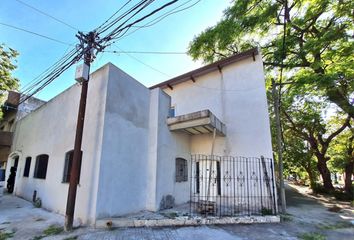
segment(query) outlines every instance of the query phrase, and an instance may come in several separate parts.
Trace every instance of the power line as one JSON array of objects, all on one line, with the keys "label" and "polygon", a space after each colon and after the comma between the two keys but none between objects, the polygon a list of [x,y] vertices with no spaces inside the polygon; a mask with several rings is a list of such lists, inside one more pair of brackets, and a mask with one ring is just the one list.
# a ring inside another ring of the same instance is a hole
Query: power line
[{"label": "power line", "polygon": [[156,18],[149,22],[145,25],[141,26],[137,26],[135,27],[140,28],[149,27],[156,24],[161,21],[168,16],[174,14],[188,9],[191,8],[200,2],[202,0],[198,0],[190,5],[184,8],[180,9],[179,8],[183,6],[192,1],[193,0],[189,0],[184,3],[178,6],[173,9],[172,9],[168,12]]},{"label": "power line", "polygon": [[35,11],[40,13],[41,14],[46,16],[64,25],[76,31],[79,31],[79,29],[53,16],[44,12],[43,11],[36,8],[20,0],[15,0],[19,3],[29,8],[30,8]]},{"label": "power line", "polygon": [[98,27],[94,30],[96,31],[97,33],[99,29],[103,27],[106,23],[109,23],[107,22],[111,19],[117,14],[127,5],[132,1],[130,0],[128,0],[125,4],[120,7],[116,12],[103,23]]},{"label": "power line", "polygon": [[[123,26],[124,23],[115,29],[109,34],[104,38],[101,40],[106,42],[110,40],[120,38],[118,37],[122,37],[118,35],[124,30],[126,30],[124,33],[129,30],[129,28],[136,24],[153,15],[167,7],[177,2],[179,0],[173,0],[154,10],[148,14],[135,21],[134,22],[129,24],[124,27]],[[136,13],[128,19],[125,23],[130,19],[136,15],[138,13]],[[138,12],[144,8],[147,6],[145,6],[140,10]],[[148,2],[149,5],[152,2]],[[114,43],[109,43],[112,44]],[[106,46],[108,46],[107,44]]]},{"label": "power line", "polygon": [[118,47],[116,46],[120,51],[121,52],[125,54],[131,58],[135,60],[149,68],[159,73],[168,77],[172,77],[171,76],[167,74],[152,66],[144,62],[128,53],[124,51]]},{"label": "power line", "polygon": [[[108,20],[113,18],[112,16],[103,24],[99,27],[97,32],[93,31],[87,35],[80,32],[76,35],[80,40],[80,44],[77,45],[76,49],[72,50],[48,69],[38,76],[37,80],[33,80],[30,85],[25,87],[19,103],[22,103],[40,91],[52,82],[65,71],[89,52],[92,52],[95,48],[96,54],[112,44],[112,39],[123,36],[130,28],[136,24],[157,13],[178,1],[179,0],[173,0],[155,9],[149,13],[144,15],[136,20],[129,23],[128,22],[140,12],[156,0],[143,0],[110,22]],[[167,74],[145,63],[124,51],[120,51],[144,65],[164,75],[170,77]],[[100,38],[99,34],[107,30],[122,20],[122,22],[108,34],[104,37]],[[89,34],[94,39],[90,38],[92,43],[89,48],[87,42]],[[126,3],[121,9],[129,3]],[[92,62],[94,58],[92,54]]]},{"label": "power line", "polygon": [[186,52],[182,52],[166,51],[167,52],[161,51],[123,51],[125,52],[119,51],[115,51],[105,50],[102,52],[110,53],[114,53],[118,54],[122,53],[139,54],[149,54],[166,55],[185,55],[188,53]]},{"label": "power line", "polygon": [[31,31],[18,27],[8,24],[0,22],[0,26],[1,25],[11,28],[28,33],[44,38],[55,42],[69,46],[72,46],[72,44],[55,39],[51,37],[46,36],[35,32]]},{"label": "power line", "polygon": [[[168,16],[174,14],[188,9],[192,7],[201,1],[202,0],[198,0],[194,3],[182,9],[178,9],[179,8],[183,6],[192,1],[193,0],[189,0],[172,9],[166,13],[162,15],[157,17],[151,21],[144,25],[140,26],[131,26],[138,28],[118,38],[120,39],[124,38],[134,33],[140,29],[142,28],[149,27],[156,24],[161,21]],[[116,42],[117,41],[113,41],[112,44]],[[128,28],[125,33],[129,30]],[[177,8],[178,10],[176,10]]]}]

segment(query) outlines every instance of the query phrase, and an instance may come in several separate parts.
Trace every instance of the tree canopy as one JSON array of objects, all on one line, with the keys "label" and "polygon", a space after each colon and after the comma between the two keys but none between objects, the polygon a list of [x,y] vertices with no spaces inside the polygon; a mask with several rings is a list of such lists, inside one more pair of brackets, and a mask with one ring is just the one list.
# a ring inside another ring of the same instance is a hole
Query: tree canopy
[{"label": "tree canopy", "polygon": [[[256,46],[261,48],[265,68],[268,80],[278,78],[279,69],[283,70],[284,81],[279,83],[281,96],[281,106],[280,110],[285,146],[284,156],[286,172],[296,171],[300,169],[305,170],[312,181],[311,186],[315,186],[314,179],[320,173],[326,189],[333,190],[330,168],[334,171],[333,164],[342,169],[346,174],[346,179],[350,179],[353,173],[354,156],[352,151],[353,147],[344,142],[354,140],[354,131],[347,129],[352,128],[354,117],[354,17],[353,13],[354,1],[350,0],[234,0],[224,12],[222,19],[214,26],[208,28],[196,36],[190,44],[188,52],[195,59],[201,59],[206,63],[213,62]],[[351,181],[347,180],[345,188],[347,192],[352,188]]]},{"label": "tree canopy", "polygon": [[[212,62],[254,46],[261,46],[265,65],[268,71],[283,65],[287,72],[288,80],[293,81],[301,88],[325,95],[329,101],[333,102],[340,108],[354,118],[353,94],[354,88],[354,65],[353,16],[354,2],[350,0],[296,0],[292,1],[278,0],[235,0],[231,6],[225,10],[223,19],[214,26],[207,29],[195,37],[189,48],[189,54],[195,59],[202,59],[206,62]],[[286,38],[283,46],[284,17],[286,21]]]},{"label": "tree canopy", "polygon": [[[11,90],[15,90],[19,87],[19,82],[17,78],[13,77],[12,72],[16,69],[15,60],[18,55],[17,51],[11,48],[6,47],[4,44],[0,44],[0,105],[2,104],[5,92]],[[0,108],[0,121],[2,117],[2,112]]]}]

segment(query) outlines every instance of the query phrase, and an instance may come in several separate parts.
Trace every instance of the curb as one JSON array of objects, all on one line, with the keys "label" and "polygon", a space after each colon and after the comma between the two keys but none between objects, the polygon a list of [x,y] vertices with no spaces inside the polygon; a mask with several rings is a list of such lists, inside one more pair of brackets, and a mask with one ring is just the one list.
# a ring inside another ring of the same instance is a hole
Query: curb
[{"label": "curb", "polygon": [[265,223],[280,223],[280,216],[247,216],[245,217],[236,217],[208,218],[198,218],[178,217],[174,219],[133,219],[121,218],[101,219],[96,221],[95,228],[124,228],[131,227],[129,228],[150,227],[158,227],[181,226],[193,226],[208,225],[231,224],[242,224]]}]

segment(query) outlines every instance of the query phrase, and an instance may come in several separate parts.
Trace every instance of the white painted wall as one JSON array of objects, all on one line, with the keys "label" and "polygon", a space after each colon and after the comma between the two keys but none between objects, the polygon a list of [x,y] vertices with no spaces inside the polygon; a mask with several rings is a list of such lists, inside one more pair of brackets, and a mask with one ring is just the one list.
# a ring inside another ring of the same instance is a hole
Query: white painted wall
[{"label": "white painted wall", "polygon": [[110,63],[109,67],[110,71],[105,112],[103,141],[102,144],[102,153],[100,167],[96,218],[101,218],[121,215],[145,209],[147,192],[146,185],[147,178],[148,148],[149,114],[149,97],[150,91],[134,79]]},{"label": "white painted wall", "polygon": [[[253,61],[252,57],[234,63],[227,66],[223,67],[221,73],[217,70],[199,77],[195,78],[196,82],[190,81],[183,82],[173,86],[173,90],[166,88],[164,90],[171,98],[171,105],[175,106],[176,116],[203,110],[208,109],[226,125],[226,137],[217,136],[215,142],[215,147],[214,154],[221,156],[229,156],[258,157],[262,155],[268,158],[272,158],[271,136],[267,102],[263,66],[260,53]],[[212,146],[212,134],[204,134],[190,136],[190,153],[210,155]],[[258,173],[260,168],[252,159],[248,159],[248,165]],[[222,196],[233,194],[233,190],[228,192],[224,189],[222,183]],[[249,194],[252,196],[258,194],[256,186]],[[264,183],[261,188],[263,192],[269,190]],[[235,188],[236,195],[240,195],[241,188]],[[268,165],[268,172],[271,177],[272,171]],[[208,189],[201,183],[201,190]],[[221,163],[221,171],[224,172],[223,168],[225,163]],[[209,168],[209,163],[203,169]],[[216,192],[216,188],[211,190]],[[200,193],[205,195],[205,191]],[[213,169],[216,170],[216,164]],[[233,171],[232,167],[228,169]]]},{"label": "white painted wall", "polygon": [[[272,157],[270,128],[262,60],[260,53],[254,62],[252,57],[240,61],[229,65],[223,68],[221,73],[217,70],[211,73],[196,78],[196,82],[188,81],[173,86],[173,90],[165,87],[164,91],[171,96],[171,104],[175,107],[176,115],[180,115],[206,109],[209,109],[226,125],[227,137],[217,137],[215,151],[215,155],[250,156],[258,157],[262,155],[266,157]],[[191,152],[201,154],[210,154],[211,150],[212,134],[207,135],[196,135],[191,138]]]},{"label": "white painted wall", "polygon": [[[37,196],[41,198],[43,207],[50,210],[61,214],[65,213],[68,185],[67,183],[62,183],[65,153],[73,148],[74,142],[80,92],[81,87],[77,83],[50,101],[26,116],[17,122],[12,150],[13,154],[20,153],[19,163],[17,173],[15,188],[15,194],[31,201],[33,192],[37,190]],[[75,218],[85,223],[94,220],[95,214],[95,204],[97,184],[97,176],[99,168],[98,164],[100,159],[104,112],[105,106],[105,97],[107,85],[108,64],[101,68],[91,75],[91,79],[89,84],[87,106],[82,146],[83,154],[80,182],[77,194],[77,201],[75,213]],[[49,158],[46,179],[37,179],[33,178],[36,158],[40,154],[48,154]],[[25,158],[29,156],[32,158],[29,177],[23,177]]]},{"label": "white painted wall", "polygon": [[[185,114],[206,109],[210,109],[227,127],[227,137],[217,137],[215,154],[220,155],[249,156],[261,156],[272,157],[272,153],[263,68],[260,55],[256,55],[256,62],[251,58],[224,67],[221,75],[217,70],[196,79],[196,83],[189,81],[175,85],[173,90],[148,89],[112,64],[108,64],[92,74],[89,87],[83,142],[83,157],[80,184],[77,197],[76,217],[81,219],[85,223],[94,223],[95,219],[118,216],[142,210],[158,210],[163,196],[170,194],[174,196],[176,204],[186,203],[189,199],[190,173],[190,154],[211,154],[212,135],[190,136],[184,133],[174,133],[169,131],[166,121],[170,105],[176,106],[176,115]],[[38,193],[44,207],[63,214],[65,212],[68,184],[61,183],[64,165],[64,154],[73,148],[80,89],[75,85],[19,121],[16,129],[13,149],[20,157],[15,193],[30,200],[35,189]],[[50,155],[46,180],[33,179],[35,157],[40,154]],[[188,160],[188,182],[175,182],[176,161],[177,156]],[[30,178],[22,177],[26,156],[32,156]]]}]

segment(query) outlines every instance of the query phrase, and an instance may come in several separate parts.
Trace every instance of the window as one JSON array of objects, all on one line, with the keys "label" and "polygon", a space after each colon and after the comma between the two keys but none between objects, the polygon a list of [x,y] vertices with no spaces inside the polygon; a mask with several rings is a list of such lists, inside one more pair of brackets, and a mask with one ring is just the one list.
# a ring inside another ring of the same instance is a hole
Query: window
[{"label": "window", "polygon": [[29,177],[30,168],[31,162],[31,157],[27,157],[25,163],[24,172],[23,177]]},{"label": "window", "polygon": [[169,117],[175,117],[175,106],[171,106],[169,110]]},{"label": "window", "polygon": [[[65,183],[71,182],[70,181],[70,177],[72,165],[73,160],[74,150],[71,150],[65,154],[65,162],[63,176],[62,182]],[[80,181],[81,165],[82,156],[82,152],[81,150],[81,155],[79,161],[79,169],[78,182]]]},{"label": "window", "polygon": [[36,157],[36,161],[34,173],[34,178],[44,179],[46,178],[46,174],[47,170],[49,156],[45,154],[41,154]]},{"label": "window", "polygon": [[182,158],[176,158],[176,182],[181,182],[188,181],[188,173],[187,164],[187,160]]}]

